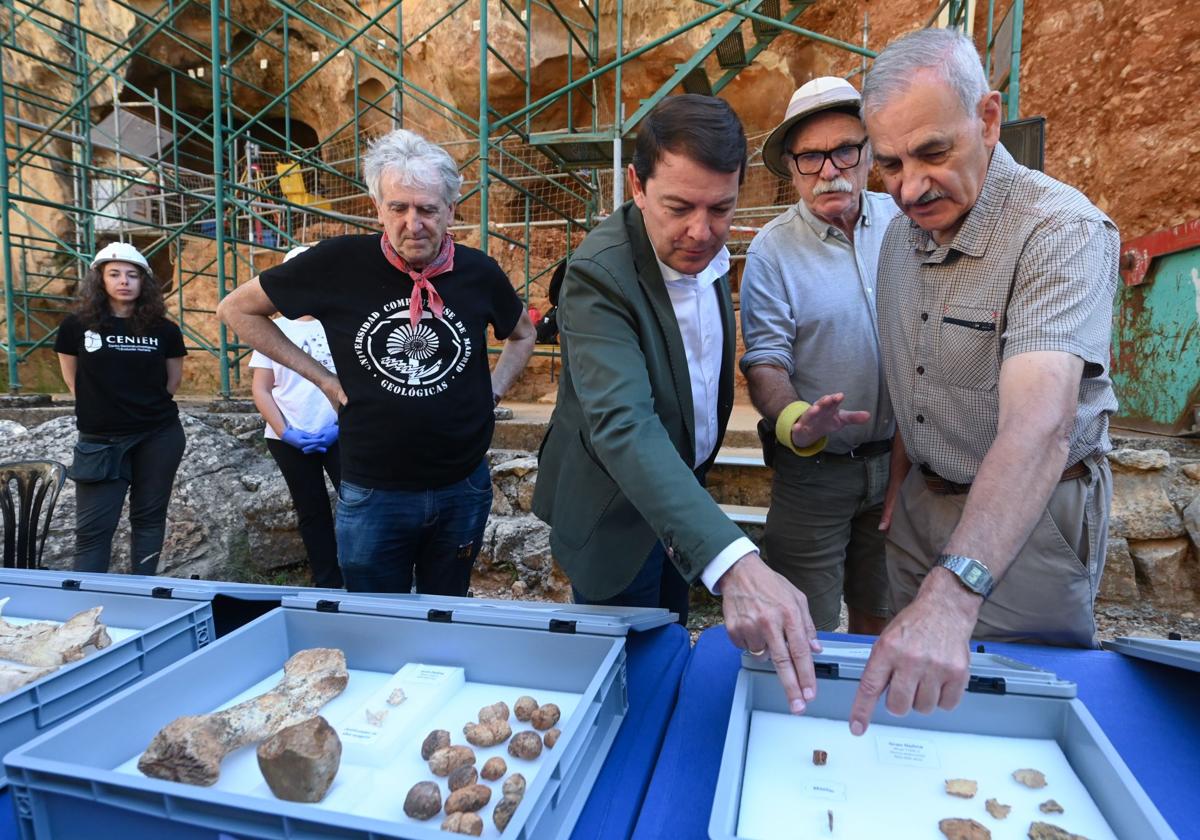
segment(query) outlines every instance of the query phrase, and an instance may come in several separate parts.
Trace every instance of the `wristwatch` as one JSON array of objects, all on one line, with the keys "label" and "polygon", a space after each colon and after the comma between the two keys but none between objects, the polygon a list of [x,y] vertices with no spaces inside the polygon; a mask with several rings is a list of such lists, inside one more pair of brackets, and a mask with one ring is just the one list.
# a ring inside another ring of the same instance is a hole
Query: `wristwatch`
[{"label": "wristwatch", "polygon": [[936,564],[952,572],[967,589],[986,599],[993,590],[995,582],[988,568],[981,562],[965,556],[950,554],[942,554],[937,557]]}]

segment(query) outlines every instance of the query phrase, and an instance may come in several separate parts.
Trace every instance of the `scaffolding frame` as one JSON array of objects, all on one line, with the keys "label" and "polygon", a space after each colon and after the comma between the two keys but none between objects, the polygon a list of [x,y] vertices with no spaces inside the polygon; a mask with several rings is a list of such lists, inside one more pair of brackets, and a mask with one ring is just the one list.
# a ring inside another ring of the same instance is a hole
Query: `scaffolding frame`
[{"label": "scaffolding frame", "polygon": [[[145,1],[109,0],[114,13],[132,21],[124,37],[84,23],[85,0],[0,0],[0,47],[12,61],[0,64],[0,110],[6,121],[0,144],[0,256],[3,260],[3,352],[10,392],[21,390],[19,362],[50,344],[89,256],[109,239],[134,240],[155,265],[170,266],[170,309],[191,348],[218,358],[220,393],[231,395],[249,351],[197,299],[218,301],[288,248],[314,237],[379,230],[359,169],[363,145],[382,130],[403,126],[420,131],[452,153],[465,177],[454,230],[493,254],[521,249],[519,264],[512,266],[526,300],[594,223],[622,201],[627,142],[651,107],[677,89],[718,94],[781,34],[790,33],[871,59],[872,49],[836,39],[798,24],[812,0],[695,0],[695,16],[633,49],[625,49],[624,0],[610,17],[598,14],[598,0],[451,0],[437,18],[407,31],[401,0],[358,4],[341,0],[266,0],[270,20],[243,20],[231,0],[162,0],[154,9]],[[478,38],[478,111],[469,114],[418,83],[416,51],[435,30],[451,28]],[[623,72],[630,63],[680,37],[712,27],[710,36],[627,116],[621,103]],[[301,136],[292,98],[348,62],[350,118],[315,139]],[[157,153],[148,155],[122,146],[123,113],[154,124]],[[533,78],[535,27],[541,44],[559,42],[565,62],[561,79]],[[1006,96],[1010,117],[1016,113],[1022,3],[1016,0]],[[738,224],[747,231],[784,209],[777,201],[753,202],[739,213]],[[550,259],[534,253],[535,232],[550,228],[561,231],[561,250]],[[114,112],[116,141],[105,146],[93,142],[97,125]],[[966,0],[945,0],[953,26],[964,24]],[[986,60],[992,63],[994,1],[989,0]],[[277,62],[283,72],[269,85],[260,71]],[[502,110],[492,92],[505,84],[509,94]]]}]

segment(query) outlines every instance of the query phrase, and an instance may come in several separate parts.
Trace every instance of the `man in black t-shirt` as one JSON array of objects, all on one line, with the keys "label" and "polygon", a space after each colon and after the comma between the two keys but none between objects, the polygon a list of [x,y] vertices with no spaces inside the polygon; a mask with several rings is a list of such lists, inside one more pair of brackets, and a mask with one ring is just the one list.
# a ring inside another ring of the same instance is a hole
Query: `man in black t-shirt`
[{"label": "man in black t-shirt", "polygon": [[[268,270],[224,299],[217,314],[254,348],[314,382],[339,410],[342,474],[337,517],[338,562],[350,591],[409,592],[414,582],[419,593],[465,595],[491,503],[490,474],[485,457],[494,427],[493,408],[522,370],[533,350],[534,328],[505,274],[487,254],[453,242],[447,232],[463,180],[448,153],[411,132],[399,129],[374,142],[363,161],[364,176],[385,233],[327,239],[292,260]],[[290,318],[311,314],[324,324],[337,374],[330,373],[289,342],[268,317],[277,310]],[[506,343],[493,371],[488,371],[487,326]]]}]

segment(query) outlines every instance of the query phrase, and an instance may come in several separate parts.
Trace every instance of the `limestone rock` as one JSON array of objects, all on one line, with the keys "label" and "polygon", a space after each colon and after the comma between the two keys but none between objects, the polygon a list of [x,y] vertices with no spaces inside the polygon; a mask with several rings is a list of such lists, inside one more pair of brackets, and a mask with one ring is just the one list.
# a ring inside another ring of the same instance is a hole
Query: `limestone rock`
[{"label": "limestone rock", "polygon": [[1137,471],[1133,472],[1113,471],[1113,499],[1109,525],[1111,534],[1134,540],[1161,539],[1180,536],[1185,533],[1183,523],[1175,507],[1171,502],[1164,487],[1160,472]]},{"label": "limestone rock", "polygon": [[1114,450],[1108,453],[1108,459],[1114,471],[1131,472],[1156,471],[1161,470],[1169,466],[1172,457],[1167,451],[1159,449],[1149,449],[1145,450],[1126,448]]},{"label": "limestone rock", "polygon": [[[28,430],[23,424],[11,420],[0,419],[0,442],[5,440],[27,434]],[[8,460],[7,456],[4,460]]]},{"label": "limestone rock", "polygon": [[1150,600],[1158,607],[1175,607],[1195,604],[1196,598],[1194,571],[1195,564],[1189,559],[1189,541],[1181,538],[1159,540],[1129,541],[1129,550],[1135,566],[1139,588],[1143,598]]},{"label": "limestone rock", "polygon": [[1200,557],[1200,494],[1197,494],[1195,498],[1188,504],[1183,513],[1183,522],[1198,557]]},{"label": "limestone rock", "polygon": [[[283,478],[272,460],[226,432],[186,414],[180,414],[187,440],[168,509],[166,538],[158,573],[183,577],[197,575],[203,579],[241,579],[250,573],[268,573],[283,566],[304,564],[306,555],[297,529],[295,512]],[[76,435],[74,416],[62,416],[7,437],[0,431],[6,460],[49,459],[71,465]],[[49,569],[71,569],[74,555],[75,483],[66,481],[53,512],[42,563]],[[129,526],[126,506],[113,541],[112,573],[129,571]]]},{"label": "limestone rock", "polygon": [[1105,564],[1097,596],[1100,601],[1124,603],[1132,603],[1138,599],[1139,594],[1133,560],[1130,554],[1128,542],[1125,538],[1118,537],[1108,539]]},{"label": "limestone rock", "polygon": [[518,580],[524,583],[529,591],[557,592],[561,585],[553,576],[554,565],[549,545],[549,527],[533,515],[492,518],[486,527],[478,565],[482,570],[508,568],[515,571]]},{"label": "limestone rock", "polygon": [[315,648],[300,651],[289,658],[283,667],[284,675],[278,684],[268,692],[221,711],[203,715],[190,715],[177,718],[157,733],[139,760],[138,767],[144,774],[157,778],[199,785],[213,785],[219,777],[221,760],[233,750],[268,738],[285,728],[314,717],[320,708],[343,691],[349,679],[343,652],[337,649]]},{"label": "limestone rock", "polygon": [[256,752],[259,766],[273,794],[280,799],[299,802],[319,802],[324,798],[338,771],[342,750],[340,739],[335,731],[323,717],[317,716],[283,729],[259,745]]},{"label": "limestone rock", "polygon": [[1192,463],[1181,466],[1181,471],[1187,478],[1193,481],[1200,482],[1200,463]]}]

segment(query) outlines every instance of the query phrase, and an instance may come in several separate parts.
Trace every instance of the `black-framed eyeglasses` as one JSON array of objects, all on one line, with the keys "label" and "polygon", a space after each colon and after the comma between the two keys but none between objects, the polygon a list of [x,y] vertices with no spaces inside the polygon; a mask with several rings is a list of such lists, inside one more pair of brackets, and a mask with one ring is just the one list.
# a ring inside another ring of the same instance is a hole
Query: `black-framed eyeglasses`
[{"label": "black-framed eyeglasses", "polygon": [[844,145],[828,151],[822,152],[788,153],[793,160],[798,172],[803,175],[809,175],[818,174],[822,169],[826,159],[830,160],[837,169],[844,170],[852,168],[860,162],[862,150],[868,141],[865,139],[858,144]]}]

